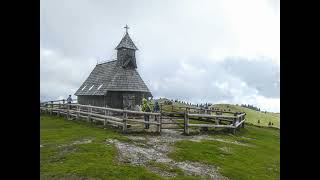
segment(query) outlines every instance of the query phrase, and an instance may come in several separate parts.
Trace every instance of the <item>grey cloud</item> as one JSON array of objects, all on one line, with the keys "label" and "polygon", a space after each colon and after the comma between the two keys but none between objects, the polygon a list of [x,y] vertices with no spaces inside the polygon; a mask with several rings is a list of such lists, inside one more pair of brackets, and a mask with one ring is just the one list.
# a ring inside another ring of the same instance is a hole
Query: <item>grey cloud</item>
[{"label": "grey cloud", "polygon": [[[251,60],[240,58],[229,58],[220,62],[210,62],[197,58],[193,58],[186,61],[181,61],[174,63],[174,70],[170,71],[164,65],[160,68],[152,68],[152,71],[144,71],[150,72],[143,77],[148,81],[155,96],[161,96],[173,98],[178,98],[195,102],[200,100],[214,102],[218,102],[223,100],[232,102],[242,96],[259,95],[272,98],[279,98],[279,87],[277,83],[279,80],[279,67],[275,65],[269,60]],[[246,102],[237,102],[241,104]]]},{"label": "grey cloud", "polygon": [[258,90],[260,94],[266,97],[277,98],[280,96],[279,84],[280,76],[279,75],[280,67],[273,63],[271,59],[261,57],[261,59],[248,60],[243,58],[229,58],[222,63],[223,67],[230,73],[238,77],[248,84],[249,86]]}]

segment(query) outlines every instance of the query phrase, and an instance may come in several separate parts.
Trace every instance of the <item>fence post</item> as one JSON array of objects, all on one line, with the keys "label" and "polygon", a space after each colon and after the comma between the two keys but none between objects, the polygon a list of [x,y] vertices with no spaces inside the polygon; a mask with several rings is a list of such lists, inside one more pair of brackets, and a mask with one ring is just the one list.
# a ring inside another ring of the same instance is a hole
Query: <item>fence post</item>
[{"label": "fence post", "polygon": [[69,113],[70,107],[69,103],[68,105],[67,103],[67,119],[69,119],[70,115],[69,116],[70,111]]},{"label": "fence post", "polygon": [[184,113],[184,133],[188,135],[189,135],[189,123],[188,112],[187,109]]},{"label": "fence post", "polygon": [[[245,123],[244,121],[241,125],[242,129],[243,128],[245,127]],[[247,114],[243,114],[242,119],[243,121],[245,119],[245,115]]]},{"label": "fence post", "polygon": [[172,107],[172,113],[173,111],[173,103],[171,107]]},{"label": "fence post", "polygon": [[162,115],[160,113],[159,119],[160,127],[159,125],[160,129],[159,133],[161,133],[162,127]]},{"label": "fence post", "polygon": [[[160,132],[161,134],[162,126],[162,109],[161,107],[160,110],[160,114],[159,118],[160,128]],[[160,106],[162,107],[162,105]]]},{"label": "fence post", "polygon": [[[232,126],[233,125],[235,127],[236,125],[236,123],[237,117],[233,118]],[[237,128],[232,128],[231,130],[232,134],[235,134],[236,129]],[[235,113],[235,116],[237,116],[237,113]]]},{"label": "fence post", "polygon": [[90,114],[91,122],[94,123],[97,121],[95,119],[91,118],[92,116],[93,113],[94,115],[93,110],[93,108],[91,106],[90,110],[91,116]]},{"label": "fence post", "polygon": [[51,101],[51,104],[50,115],[52,115],[53,105],[53,101]]},{"label": "fence post", "polygon": [[[91,122],[91,118],[92,108],[90,107],[88,107],[88,114],[87,119],[88,117],[88,122]],[[89,106],[91,106],[90,104]]]},{"label": "fence post", "polygon": [[219,125],[220,121],[218,117],[215,118],[216,125]]},{"label": "fence post", "polygon": [[155,115],[155,121],[159,123],[158,125],[157,123],[157,132],[159,132],[160,134],[161,130],[161,126],[160,117],[157,116],[159,115]]},{"label": "fence post", "polygon": [[[57,109],[57,116],[60,117],[60,109],[61,108]],[[60,105],[60,104],[59,103],[59,105]]]},{"label": "fence post", "polygon": [[44,112],[46,115],[48,110],[47,109],[47,104],[48,103],[44,104],[45,110],[44,108]]},{"label": "fence post", "polygon": [[80,112],[80,106],[77,105],[77,113],[76,120],[79,120]]},{"label": "fence post", "polygon": [[[103,125],[106,126],[106,122],[107,118],[105,118],[104,121]],[[107,110],[106,109],[104,110],[105,114],[104,112],[105,116],[107,116]]]},{"label": "fence post", "polygon": [[[238,118],[237,116],[236,125],[241,122],[241,120],[242,116],[239,116]],[[238,127],[239,131],[240,131],[241,126]]]},{"label": "fence post", "polygon": [[[110,116],[112,115],[110,111],[107,111],[107,115]],[[108,123],[107,120],[106,123]]]},{"label": "fence post", "polygon": [[123,132],[125,132],[127,128],[127,113],[125,112],[123,112]]}]

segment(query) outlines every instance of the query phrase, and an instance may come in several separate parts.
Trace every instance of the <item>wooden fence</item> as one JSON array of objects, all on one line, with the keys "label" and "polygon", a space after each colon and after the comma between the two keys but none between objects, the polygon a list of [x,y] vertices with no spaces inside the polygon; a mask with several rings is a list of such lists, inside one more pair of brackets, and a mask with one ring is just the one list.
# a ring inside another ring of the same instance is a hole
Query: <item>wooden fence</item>
[{"label": "wooden fence", "polygon": [[[222,115],[222,113],[218,111],[208,110],[203,113],[202,110],[185,107],[183,111],[171,112],[167,111],[167,112],[161,110],[157,113],[151,112],[134,111],[122,109],[116,109],[112,108],[87,105],[83,105],[75,103],[65,103],[65,100],[58,100],[56,101],[51,101],[40,103],[40,112],[60,116],[64,115],[69,119],[75,120],[84,119],[90,122],[99,121],[103,122],[103,125],[109,125],[121,127],[124,132],[135,125],[152,125],[156,126],[156,131],[160,133],[162,129],[178,129],[183,130],[185,134],[189,135],[190,129],[199,128],[228,128],[232,133],[236,133],[236,129],[244,128],[245,117],[246,113],[230,112],[223,112],[226,113],[230,113],[233,115]],[[150,121],[144,121],[144,116],[150,116]],[[190,120],[196,120],[204,123],[190,123]],[[211,113],[216,112],[216,115]],[[171,125],[168,128],[167,125]]]}]

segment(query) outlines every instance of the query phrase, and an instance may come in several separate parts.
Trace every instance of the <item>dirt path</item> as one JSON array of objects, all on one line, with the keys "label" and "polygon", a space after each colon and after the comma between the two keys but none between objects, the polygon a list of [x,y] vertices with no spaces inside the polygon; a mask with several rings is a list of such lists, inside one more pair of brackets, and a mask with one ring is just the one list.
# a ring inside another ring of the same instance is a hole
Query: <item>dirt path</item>
[{"label": "dirt path", "polygon": [[217,167],[210,165],[193,162],[188,161],[180,162],[175,161],[166,155],[174,150],[174,143],[178,141],[185,140],[189,140],[199,142],[203,140],[212,140],[221,141],[227,143],[232,143],[240,145],[247,145],[241,143],[212,138],[206,135],[190,136],[183,136],[180,132],[172,130],[162,130],[161,136],[141,135],[142,136],[127,135],[127,137],[131,139],[134,143],[121,142],[117,140],[112,139],[108,139],[107,142],[109,144],[114,144],[120,153],[118,158],[120,162],[129,163],[136,165],[143,166],[147,168],[151,171],[163,176],[172,177],[178,175],[175,173],[170,171],[166,171],[160,168],[156,168],[148,164],[151,162],[161,163],[171,168],[177,168],[183,171],[183,173],[187,175],[198,176],[206,178],[215,179],[219,180],[228,178],[222,176],[219,172],[219,167]]}]

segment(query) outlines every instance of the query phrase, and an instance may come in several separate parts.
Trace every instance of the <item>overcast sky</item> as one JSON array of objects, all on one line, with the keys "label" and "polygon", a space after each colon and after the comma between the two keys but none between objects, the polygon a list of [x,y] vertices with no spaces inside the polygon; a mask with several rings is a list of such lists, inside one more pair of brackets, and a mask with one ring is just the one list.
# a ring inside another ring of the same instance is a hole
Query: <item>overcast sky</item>
[{"label": "overcast sky", "polygon": [[136,53],[139,72],[155,98],[164,97],[198,103],[210,102],[216,103],[253,104],[266,111],[280,112],[280,0],[145,0],[119,0],[115,1],[101,0],[41,0],[41,4],[40,73],[40,100],[47,100],[65,98],[70,94],[74,94],[96,65],[98,61],[110,60],[116,57],[115,49],[125,32],[124,26],[128,23],[130,36],[139,49]]}]

